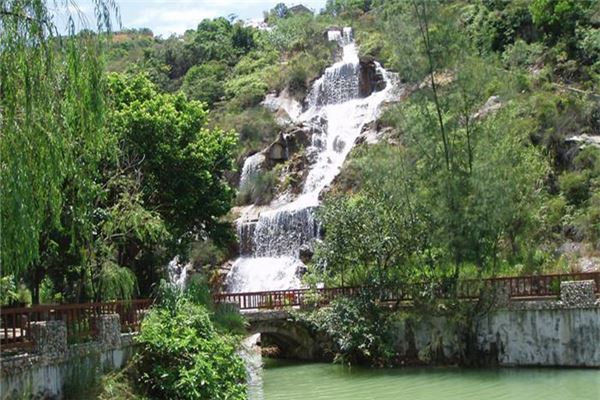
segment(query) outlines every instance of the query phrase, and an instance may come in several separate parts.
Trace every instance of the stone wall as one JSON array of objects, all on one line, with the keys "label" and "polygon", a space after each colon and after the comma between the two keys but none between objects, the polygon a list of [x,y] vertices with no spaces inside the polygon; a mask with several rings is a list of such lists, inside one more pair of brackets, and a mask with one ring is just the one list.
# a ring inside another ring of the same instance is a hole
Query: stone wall
[{"label": "stone wall", "polygon": [[[591,367],[600,369],[600,300],[595,296],[595,281],[561,282],[560,299],[552,300],[517,301],[510,299],[507,291],[499,291],[496,295],[493,311],[489,312],[477,322],[469,351],[481,365],[503,366]],[[395,322],[395,348],[398,360],[406,363],[437,364],[457,364],[465,350],[465,341],[458,330],[455,321],[446,318],[427,315],[415,316],[410,309],[405,313],[406,317]],[[292,317],[287,310],[246,313],[252,333],[262,333],[270,337],[272,342],[282,347],[289,357],[312,360],[320,360],[326,355],[321,349],[328,347],[330,339],[310,330],[302,329],[302,321]]]},{"label": "stone wall", "polygon": [[[561,282],[561,296],[559,300],[521,301],[507,302],[483,318],[477,326],[477,347],[483,357],[488,357],[487,362],[503,366],[548,366],[589,367],[600,368],[600,302],[594,294],[595,281]],[[399,321],[397,327],[397,349],[400,356],[407,359],[417,358],[423,363],[438,362],[450,362],[458,358],[460,341],[452,323],[444,318],[423,316],[417,322]]]},{"label": "stone wall", "polygon": [[96,380],[105,372],[123,367],[133,352],[133,334],[122,334],[120,330],[119,314],[101,316],[95,321],[96,335],[93,341],[68,345],[65,321],[48,321],[32,323],[31,329],[33,344],[32,352],[1,358],[0,396],[1,400],[30,398],[35,399],[59,399],[64,397],[70,386],[85,385]]}]

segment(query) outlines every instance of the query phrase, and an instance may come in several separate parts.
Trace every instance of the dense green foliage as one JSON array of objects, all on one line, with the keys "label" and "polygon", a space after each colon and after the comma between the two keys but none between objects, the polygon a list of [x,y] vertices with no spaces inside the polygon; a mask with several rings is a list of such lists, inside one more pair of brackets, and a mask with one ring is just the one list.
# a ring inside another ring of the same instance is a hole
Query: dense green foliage
[{"label": "dense green foliage", "polygon": [[205,308],[184,297],[180,297],[173,304],[153,309],[143,321],[140,335],[136,340],[139,346],[139,351],[135,363],[136,370],[140,377],[140,385],[151,398],[188,399],[245,399],[245,368],[242,361],[235,353],[236,344],[232,339],[223,336],[216,331]]},{"label": "dense green foliage", "polygon": [[353,364],[358,363],[379,366],[388,366],[394,357],[393,344],[393,329],[392,320],[385,309],[380,306],[368,292],[365,295],[357,298],[340,298],[333,301],[330,307],[321,308],[312,313],[298,314],[297,318],[307,323],[313,329],[326,335],[331,341],[330,347],[324,350],[334,356],[334,362],[339,362],[345,364]]},{"label": "dense green foliage", "polygon": [[[286,122],[260,105],[268,92],[284,92],[302,102],[311,84],[334,59],[337,45],[326,40],[325,30],[332,26],[353,26],[362,59],[375,59],[399,74],[406,91],[401,102],[388,105],[377,124],[392,131],[384,142],[356,147],[319,212],[324,234],[307,282],[369,286],[369,299],[341,300],[307,318],[312,325],[334,339],[333,351],[342,361],[387,364],[393,356],[386,335],[392,320],[381,314],[377,299],[385,290],[416,282],[428,284],[416,300],[418,313],[454,315],[468,349],[473,326],[488,304],[462,305],[451,298],[461,280],[496,275],[577,269],[577,256],[596,257],[600,249],[600,149],[568,141],[568,136],[600,135],[600,3],[596,0],[437,1],[433,0],[328,0],[319,15],[294,10],[280,3],[264,15],[269,29],[253,28],[234,18],[205,19],[183,35],[159,38],[146,28],[109,34],[113,2],[97,1],[98,31],[75,32],[73,23],[65,36],[57,36],[46,1],[8,0],[0,2],[1,182],[1,304],[101,300],[147,296],[165,274],[165,265],[174,255],[191,256],[196,266],[217,265],[232,255],[235,246],[228,214],[236,193],[230,188],[245,156],[261,150],[283,130]],[[137,369],[150,395],[172,398],[242,398],[243,389],[239,360],[233,354],[234,342],[220,335],[244,327],[238,317],[207,304],[205,289],[166,301],[147,318],[140,341],[143,350]],[[281,177],[283,167],[255,175],[237,194],[237,204],[266,204],[296,176]],[[569,241],[581,248],[575,256],[560,250]],[[440,284],[449,299],[435,299]]]},{"label": "dense green foliage", "polygon": [[[3,42],[11,45],[2,49],[2,92],[11,94],[2,97],[3,122],[2,141],[2,276],[14,288],[28,285],[34,302],[107,300],[145,295],[165,272],[164,265],[177,253],[184,255],[191,240],[212,240],[221,246],[232,239],[229,226],[220,219],[229,211],[234,194],[224,180],[224,173],[231,169],[236,141],[235,133],[208,127],[208,112],[202,103],[188,100],[184,94],[163,94],[143,75],[105,75],[103,53],[105,40],[114,36],[94,34],[88,31],[57,38],[43,2],[19,2],[5,3],[7,13],[2,14]],[[99,2],[100,28],[109,26],[109,7]],[[10,295],[2,303],[21,301],[24,295]]]},{"label": "dense green foliage", "polygon": [[[598,86],[598,58],[591,44],[598,33],[596,22],[599,2],[544,1],[522,2],[413,1],[374,2],[366,13],[358,1],[345,17],[366,30],[357,34],[363,56],[380,58],[409,84],[410,95],[400,103],[387,107],[379,122],[394,129],[387,143],[355,148],[319,213],[325,234],[307,282],[324,281],[330,285],[367,286],[375,298],[389,289],[420,289],[414,315],[444,315],[456,323],[463,349],[460,362],[470,363],[477,359],[473,327],[491,305],[487,295],[475,305],[453,301],[460,280],[495,275],[578,269],[576,256],[597,255],[599,222],[597,209],[599,148],[566,143],[566,137],[575,134],[597,134],[597,95],[592,93]],[[380,364],[381,360],[365,357],[365,348],[385,359],[385,324],[394,319],[393,312],[379,322],[353,311],[361,305],[348,299],[308,318],[342,344],[335,351],[340,357]],[[577,255],[562,255],[557,249],[567,241],[579,242],[583,250]],[[343,320],[348,329],[331,329],[330,322]],[[330,2],[330,12],[343,9]]]},{"label": "dense green foliage", "polygon": [[256,130],[255,118],[273,124],[271,114],[267,118],[262,111],[254,110],[268,91],[280,91],[286,88],[294,95],[301,99],[306,92],[310,82],[316,78],[331,61],[334,46],[326,41],[323,32],[330,20],[309,14],[291,15],[283,5],[272,10],[267,19],[272,31],[267,31],[245,26],[242,22],[220,18],[202,21],[195,30],[187,31],[183,36],[173,36],[166,39],[152,38],[145,30],[122,32],[114,36],[110,52],[109,69],[123,71],[126,61],[137,63],[132,72],[145,72],[160,89],[168,91],[182,90],[189,98],[205,102],[212,110],[214,124],[234,129],[240,133],[241,153],[258,150],[275,137],[275,129],[260,130],[255,134],[247,134]]},{"label": "dense green foliage", "polygon": [[124,400],[161,399],[246,399],[246,371],[243,363],[237,352],[240,337],[232,335],[245,332],[245,321],[237,311],[212,304],[209,289],[201,280],[194,279],[185,291],[176,289],[162,281],[156,292],[155,304],[143,321],[140,334],[135,337],[136,351],[124,368],[116,372],[109,372],[104,375],[99,360],[97,365],[71,365],[64,389],[64,397],[76,399]]},{"label": "dense green foliage", "polygon": [[[75,35],[72,19],[68,33],[59,40],[45,1],[19,1],[2,1],[0,19],[0,73],[2,122],[1,159],[0,179],[2,183],[1,210],[2,225],[1,246],[1,261],[4,273],[22,273],[30,264],[39,260],[42,244],[41,235],[45,226],[60,227],[60,210],[68,195],[63,186],[66,180],[78,178],[81,164],[94,171],[98,161],[95,151],[103,146],[101,134],[105,109],[102,96],[104,64],[99,56],[103,45],[92,34]],[[89,180],[79,182],[72,195],[78,197],[75,212],[94,190],[94,183]],[[114,3],[98,1],[98,30],[110,29],[110,8]]]}]

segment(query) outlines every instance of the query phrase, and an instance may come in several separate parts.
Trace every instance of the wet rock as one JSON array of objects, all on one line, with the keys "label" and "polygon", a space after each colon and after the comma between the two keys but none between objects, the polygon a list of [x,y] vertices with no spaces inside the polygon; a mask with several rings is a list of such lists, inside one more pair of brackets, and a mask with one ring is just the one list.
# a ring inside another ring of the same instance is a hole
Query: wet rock
[{"label": "wet rock", "polygon": [[287,150],[287,154],[292,154],[304,148],[309,146],[311,142],[312,133],[310,128],[303,125],[296,125],[291,128],[287,131],[283,133],[283,140],[286,146]]},{"label": "wet rock", "polygon": [[500,100],[499,96],[491,96],[486,102],[472,117],[475,120],[483,118],[491,113],[495,112],[503,106]]},{"label": "wet rock", "polygon": [[284,124],[289,123],[300,115],[302,111],[302,104],[292,96],[286,88],[279,93],[271,93],[267,94],[261,105],[274,113],[278,122]]},{"label": "wet rock", "polygon": [[280,141],[279,141],[272,143],[267,150],[267,154],[269,159],[273,161],[282,161],[287,159],[286,149],[285,144]]},{"label": "wet rock", "polygon": [[299,257],[301,261],[305,264],[309,263],[312,259],[314,255],[314,252],[311,246],[307,244],[300,246],[299,253]]},{"label": "wet rock", "polygon": [[370,58],[360,60],[359,90],[360,97],[368,97],[372,92],[383,90],[386,86],[385,80],[382,74],[378,71],[374,60]]},{"label": "wet rock", "polygon": [[254,250],[254,246],[253,239],[254,233],[256,226],[256,221],[247,221],[243,222],[240,222],[238,226],[239,249],[240,255],[250,255]]},{"label": "wet rock", "polygon": [[304,275],[308,272],[308,268],[303,264],[300,265],[299,264],[296,270],[295,276],[300,279]]}]

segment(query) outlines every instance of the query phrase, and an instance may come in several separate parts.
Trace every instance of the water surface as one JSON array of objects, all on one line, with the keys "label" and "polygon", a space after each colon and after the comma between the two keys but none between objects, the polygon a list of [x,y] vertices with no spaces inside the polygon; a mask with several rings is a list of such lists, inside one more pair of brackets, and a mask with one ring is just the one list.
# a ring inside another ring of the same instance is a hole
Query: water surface
[{"label": "water surface", "polygon": [[337,365],[323,364],[302,364],[268,360],[263,372],[262,387],[252,396],[250,400],[333,400],[487,400],[600,400],[600,370],[564,369],[478,369],[434,368],[372,369],[353,368],[349,369]]}]

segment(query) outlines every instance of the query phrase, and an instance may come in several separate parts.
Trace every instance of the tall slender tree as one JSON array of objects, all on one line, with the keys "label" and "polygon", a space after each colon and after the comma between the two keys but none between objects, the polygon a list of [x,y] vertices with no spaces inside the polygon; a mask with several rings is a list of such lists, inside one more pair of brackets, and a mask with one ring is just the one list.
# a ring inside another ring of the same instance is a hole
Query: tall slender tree
[{"label": "tall slender tree", "polygon": [[[0,152],[0,177],[1,185],[0,208],[0,246],[2,274],[21,274],[38,260],[40,253],[40,235],[44,226],[59,226],[60,209],[67,195],[76,198],[72,212],[78,213],[77,204],[85,204],[89,199],[88,194],[93,188],[93,182],[79,184],[73,193],[64,193],[66,179],[85,180],[85,170],[95,169],[95,151],[101,144],[100,132],[104,123],[103,36],[91,31],[77,32],[77,25],[86,19],[80,11],[70,12],[75,4],[71,1],[19,0],[0,0],[0,125],[1,129]],[[112,16],[118,17],[118,9],[112,0],[94,0],[97,33],[110,31]],[[54,15],[67,15],[66,31],[55,23]],[[72,230],[78,227],[77,218],[73,218]]]}]

